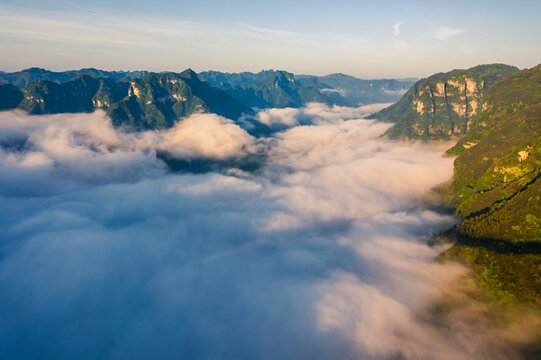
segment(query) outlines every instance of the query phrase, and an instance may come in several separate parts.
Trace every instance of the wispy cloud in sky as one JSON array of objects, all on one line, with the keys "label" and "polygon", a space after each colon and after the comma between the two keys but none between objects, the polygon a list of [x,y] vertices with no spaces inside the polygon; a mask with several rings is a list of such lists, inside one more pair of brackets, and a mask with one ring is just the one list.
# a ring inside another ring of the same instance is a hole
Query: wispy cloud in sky
[{"label": "wispy cloud in sky", "polygon": [[398,36],[401,32],[400,26],[401,27],[404,23],[403,21],[399,21],[393,25],[393,34],[394,36]]},{"label": "wispy cloud in sky", "polygon": [[455,28],[456,27],[447,26],[443,25],[445,26],[440,26],[434,29],[433,32],[433,37],[438,40],[445,41],[449,39],[450,37],[464,32],[468,30],[467,29]]}]

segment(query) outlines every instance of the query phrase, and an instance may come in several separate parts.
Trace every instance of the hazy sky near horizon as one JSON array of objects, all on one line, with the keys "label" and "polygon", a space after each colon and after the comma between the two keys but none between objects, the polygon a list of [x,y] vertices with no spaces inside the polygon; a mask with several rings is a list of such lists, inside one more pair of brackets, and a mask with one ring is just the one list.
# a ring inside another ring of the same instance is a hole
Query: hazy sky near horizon
[{"label": "hazy sky near horizon", "polygon": [[541,26],[537,19],[541,13],[541,2],[532,0],[500,1],[369,1],[338,0],[334,1],[264,1],[216,0],[182,1],[96,0],[91,2],[78,0],[0,0],[0,71],[14,71],[33,66],[62,70],[90,67],[112,70],[180,71],[190,67],[196,71],[215,70],[232,72],[257,71],[270,68],[287,70],[299,74],[324,74],[341,72],[364,78],[399,77],[421,77],[455,68],[465,68],[479,64],[501,62],[524,68],[534,66],[541,62]]}]

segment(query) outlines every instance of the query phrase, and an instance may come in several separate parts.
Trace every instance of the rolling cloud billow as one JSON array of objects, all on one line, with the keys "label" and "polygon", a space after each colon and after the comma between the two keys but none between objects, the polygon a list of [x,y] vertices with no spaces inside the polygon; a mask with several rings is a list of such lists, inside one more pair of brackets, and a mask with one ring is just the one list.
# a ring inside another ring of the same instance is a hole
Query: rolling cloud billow
[{"label": "rolling cloud billow", "polygon": [[[484,338],[464,336],[470,328],[460,323],[442,326],[426,320],[431,301],[466,270],[457,265],[443,265],[433,260],[443,248],[427,246],[431,235],[452,225],[455,219],[425,208],[418,199],[452,175],[452,159],[441,156],[447,145],[404,144],[380,138],[390,125],[361,118],[370,108],[354,109],[311,104],[301,110],[266,110],[254,117],[265,124],[284,126],[271,136],[256,138],[231,121],[212,114],[196,114],[169,130],[132,133],[113,128],[103,113],[36,116],[15,112],[0,112],[0,359],[120,359],[214,359],[218,358],[249,359],[353,359],[492,358]],[[179,159],[207,159],[214,161],[257,155],[265,159],[254,173],[228,166],[206,173],[173,172],[155,155],[162,150]]]}]

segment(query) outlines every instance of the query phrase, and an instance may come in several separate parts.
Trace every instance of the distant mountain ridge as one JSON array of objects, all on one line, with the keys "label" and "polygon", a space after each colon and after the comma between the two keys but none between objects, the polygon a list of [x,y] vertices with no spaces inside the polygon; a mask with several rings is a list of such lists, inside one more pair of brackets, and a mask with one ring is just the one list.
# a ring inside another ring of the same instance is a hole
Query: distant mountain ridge
[{"label": "distant mountain ridge", "polygon": [[237,119],[244,113],[253,111],[248,107],[242,104],[225,92],[214,89],[200,81],[196,73],[189,69],[179,74],[175,73],[154,73],[148,74],[141,78],[131,80],[128,97],[113,105],[106,111],[112,120],[114,125],[130,125],[147,129],[173,126],[176,120],[199,111],[210,112],[232,119]]},{"label": "distant mountain ridge", "polygon": [[[344,74],[333,74],[324,76],[296,75],[282,70],[264,70],[257,73],[246,72],[236,73],[228,73],[216,71],[205,71],[198,74],[199,79],[212,87],[227,93],[243,104],[251,108],[288,107],[300,107],[310,102],[322,102],[330,105],[355,106],[378,102],[395,102],[413,82],[407,79],[399,80],[388,79],[374,80],[363,80]],[[72,80],[81,75],[92,75],[99,78],[111,78],[119,80],[126,80],[142,78],[151,72],[145,71],[106,71],[93,68],[55,72],[40,68],[30,68],[15,72],[0,72],[0,84],[11,84],[22,90],[31,83],[41,80],[46,80],[60,84]]]},{"label": "distant mountain ridge", "polygon": [[[343,74],[336,74],[323,77],[305,77],[278,70],[265,70],[258,73],[226,73],[215,71],[208,71],[197,74],[190,69],[180,73],[167,72],[155,73],[144,71],[105,71],[92,68],[59,72],[55,72],[39,68],[30,68],[18,72],[8,73],[0,72],[0,111],[18,107],[32,114],[43,114],[69,112],[89,112],[99,109],[105,110],[116,126],[127,125],[142,129],[170,127],[179,119],[198,111],[213,112],[235,120],[242,114],[249,114],[253,109],[299,107],[311,102],[355,106],[362,104],[359,99],[353,99],[351,92],[360,91],[363,101],[390,101],[398,96],[395,92],[401,92],[408,83],[394,80],[362,80]],[[326,79],[331,85],[321,82],[320,78]],[[371,91],[360,90],[363,86]],[[349,91],[349,95],[341,96]]]},{"label": "distant mountain ridge", "polygon": [[362,80],[352,76],[340,73],[322,76],[300,75],[294,76],[303,84],[310,85],[316,87],[324,94],[330,97],[337,104],[353,107],[373,103],[385,103],[397,101],[413,84],[416,80],[404,79],[400,80],[388,79]]},{"label": "distant mountain ridge", "polygon": [[320,102],[328,104],[333,104],[333,100],[329,97],[319,91],[316,87],[309,85],[305,85],[298,81],[293,74],[285,71],[266,70],[258,73],[251,73],[247,72],[239,73],[224,73],[213,71],[203,72],[199,74],[199,78],[211,86],[224,91],[235,98],[242,103],[253,108],[266,108],[273,107],[277,108],[294,107],[299,107],[304,105],[309,102]]},{"label": "distant mountain ridge", "polygon": [[14,85],[21,89],[23,89],[29,84],[35,81],[42,80],[47,80],[58,83],[62,83],[71,80],[80,75],[87,74],[102,78],[106,78],[110,77],[119,79],[128,77],[131,78],[136,78],[141,77],[147,74],[147,71],[106,71],[93,68],[86,68],[78,70],[71,70],[59,72],[50,71],[45,69],[34,67],[11,73],[4,72],[0,72],[0,83],[6,83]]},{"label": "distant mountain ridge", "polygon": [[[235,74],[210,71],[199,73],[198,78],[212,87],[227,93],[245,105],[252,108],[285,107],[300,107],[309,102],[321,102],[332,104],[333,100],[320,92],[317,88],[305,86],[295,81],[294,75],[285,71],[266,70],[259,73],[251,73],[247,72]],[[92,75],[99,78],[130,79],[142,78],[150,73],[146,71],[105,71],[92,68],[59,72],[55,72],[39,68],[30,68],[18,72],[8,73],[0,72],[0,84],[5,83],[14,85],[21,89],[36,81],[47,80],[60,84],[72,80],[81,75]]]},{"label": "distant mountain ridge", "polygon": [[415,83],[397,103],[369,117],[396,123],[386,134],[392,138],[404,138],[428,140],[433,139],[449,139],[455,136],[463,136],[471,126],[471,119],[485,107],[483,95],[493,84],[518,71],[517,67],[501,64],[492,64],[490,65],[481,65],[465,70],[455,70],[445,73],[438,73]]},{"label": "distant mountain ridge", "polygon": [[103,108],[127,95],[129,82],[121,81],[111,78],[98,78],[92,75],[82,74],[66,82],[60,84],[49,80],[40,80],[33,82],[26,87],[23,92],[24,96],[22,102],[17,106],[21,109],[33,114],[77,113],[78,112],[91,112],[98,108]]},{"label": "distant mountain ridge", "polygon": [[38,114],[90,112],[99,109],[105,110],[115,126],[127,125],[139,129],[152,129],[172,127],[176,120],[198,111],[212,112],[235,120],[243,114],[252,111],[225,93],[214,89],[199,80],[196,73],[189,69],[181,73],[150,73],[140,78],[100,78],[86,74],[80,75],[71,80],[60,84],[47,80],[39,80],[28,85],[24,90],[24,96],[18,107],[32,114]]},{"label": "distant mountain ridge", "polygon": [[273,76],[277,72],[273,70],[263,70],[257,73],[249,72],[232,73],[222,72],[210,70],[211,71],[204,71],[198,74],[201,81],[207,82],[210,86],[215,87],[221,86],[227,84],[231,86],[237,86],[252,82],[259,82],[264,80],[268,75]]}]

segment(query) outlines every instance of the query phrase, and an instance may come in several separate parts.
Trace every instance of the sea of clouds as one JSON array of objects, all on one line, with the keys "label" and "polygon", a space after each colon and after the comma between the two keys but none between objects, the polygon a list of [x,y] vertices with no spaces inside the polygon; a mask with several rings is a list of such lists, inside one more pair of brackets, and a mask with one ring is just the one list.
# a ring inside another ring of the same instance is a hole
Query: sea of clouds
[{"label": "sea of clouds", "polygon": [[[437,325],[424,319],[431,302],[466,270],[457,265],[435,263],[434,259],[443,248],[427,246],[433,234],[454,225],[453,217],[427,209],[419,198],[452,176],[452,159],[441,156],[449,144],[433,145],[393,142],[380,137],[391,125],[362,118],[378,106],[351,108],[311,104],[301,109],[272,109],[260,111],[253,119],[280,130],[266,137],[254,137],[234,122],[212,114],[195,114],[167,131],[130,132],[113,128],[104,113],[31,116],[21,112],[0,112],[0,359],[218,359],[435,359],[481,358],[488,353],[483,341],[468,335],[469,328]],[[263,161],[254,173],[227,166],[208,173],[173,172],[155,155],[160,151],[182,160],[205,159],[216,163],[256,155]]]}]

